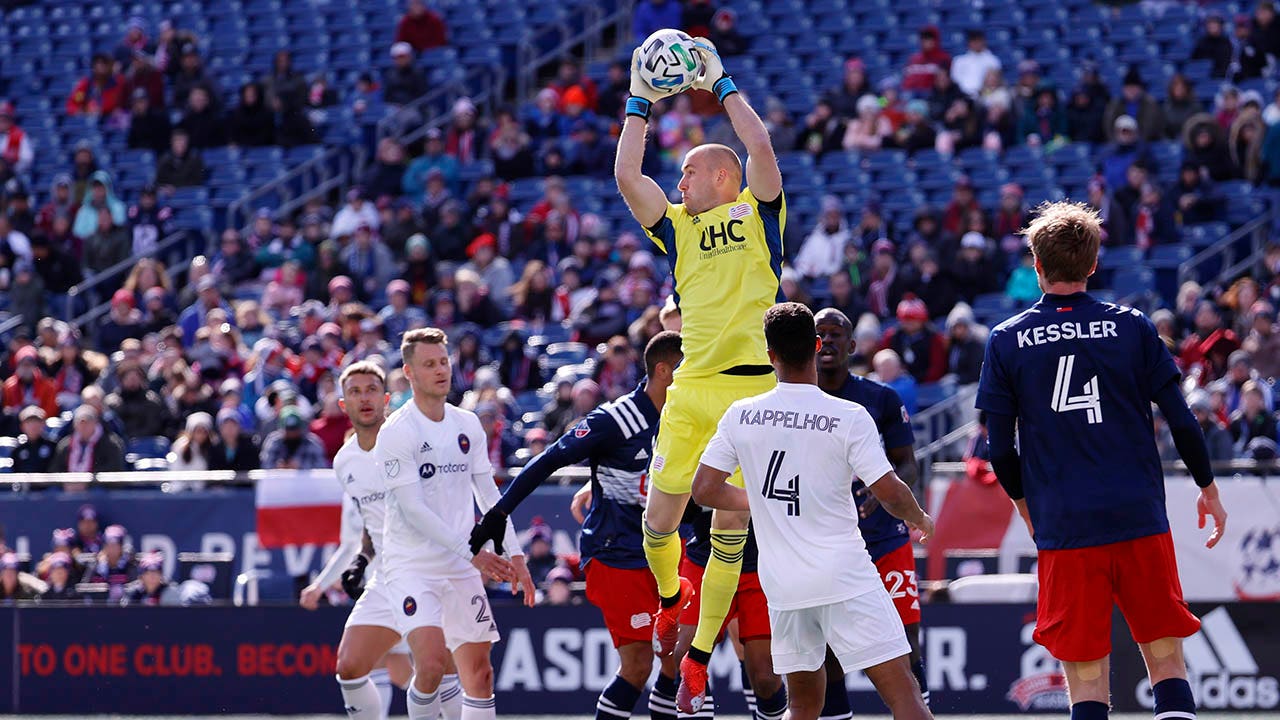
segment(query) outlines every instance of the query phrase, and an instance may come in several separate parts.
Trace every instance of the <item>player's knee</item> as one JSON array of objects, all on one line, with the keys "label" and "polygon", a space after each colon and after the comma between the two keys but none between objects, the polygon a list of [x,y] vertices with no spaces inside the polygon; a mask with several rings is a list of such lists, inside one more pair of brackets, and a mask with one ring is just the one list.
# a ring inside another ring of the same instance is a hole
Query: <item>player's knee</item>
[{"label": "player's knee", "polygon": [[473,697],[485,697],[492,694],[494,681],[492,665],[486,661],[485,663],[476,663],[464,670],[460,667],[460,680],[467,694]]},{"label": "player's knee", "polygon": [[363,677],[369,674],[373,668],[373,664],[348,652],[340,652],[336,661],[336,672],[340,680],[351,680]]},{"label": "player's knee", "polygon": [[756,696],[760,698],[772,697],[782,686],[782,678],[774,673],[771,666],[763,667],[756,667],[748,665],[748,679]]},{"label": "player's knee", "polygon": [[[647,644],[634,643],[619,648],[620,666],[617,675],[634,687],[643,688],[651,674],[654,656]],[[642,652],[635,652],[630,649],[636,647]]]},{"label": "player's knee", "polygon": [[825,698],[823,695],[817,694],[811,696],[803,693],[793,693],[788,696],[788,717],[792,720],[816,720],[820,715]]},{"label": "player's knee", "polygon": [[414,658],[414,684],[421,692],[432,692],[438,687],[445,672],[445,664],[443,659],[424,654],[423,656]]}]

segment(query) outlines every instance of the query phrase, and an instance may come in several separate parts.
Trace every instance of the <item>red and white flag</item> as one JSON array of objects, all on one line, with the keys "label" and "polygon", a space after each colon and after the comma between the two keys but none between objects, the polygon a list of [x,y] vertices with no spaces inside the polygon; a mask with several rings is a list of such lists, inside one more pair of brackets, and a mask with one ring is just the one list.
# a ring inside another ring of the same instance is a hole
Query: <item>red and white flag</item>
[{"label": "red and white flag", "polygon": [[260,546],[271,549],[292,545],[337,543],[339,539],[342,507],[342,489],[330,469],[311,472],[283,472],[279,474],[267,472],[257,481],[255,495],[257,530]]}]

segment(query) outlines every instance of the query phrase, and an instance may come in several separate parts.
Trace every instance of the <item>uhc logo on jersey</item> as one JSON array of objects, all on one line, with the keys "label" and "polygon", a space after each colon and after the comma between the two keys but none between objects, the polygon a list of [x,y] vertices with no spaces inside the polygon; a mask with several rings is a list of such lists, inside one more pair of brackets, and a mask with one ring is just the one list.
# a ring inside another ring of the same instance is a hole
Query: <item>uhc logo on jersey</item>
[{"label": "uhc logo on jersey", "polygon": [[469,438],[465,433],[460,433],[458,437],[458,446],[462,453],[466,454],[469,453],[471,443]]},{"label": "uhc logo on jersey", "polygon": [[584,419],[575,426],[574,433],[575,437],[580,439],[585,437],[590,433],[590,428],[586,420]]},{"label": "uhc logo on jersey", "polygon": [[431,463],[425,463],[420,466],[419,471],[420,478],[424,480],[429,479],[435,475],[437,469],[435,465]]},{"label": "uhc logo on jersey", "polygon": [[718,254],[741,248],[746,241],[746,237],[741,234],[740,229],[743,224],[742,220],[732,219],[725,223],[709,225],[702,230],[699,246],[704,253]]}]

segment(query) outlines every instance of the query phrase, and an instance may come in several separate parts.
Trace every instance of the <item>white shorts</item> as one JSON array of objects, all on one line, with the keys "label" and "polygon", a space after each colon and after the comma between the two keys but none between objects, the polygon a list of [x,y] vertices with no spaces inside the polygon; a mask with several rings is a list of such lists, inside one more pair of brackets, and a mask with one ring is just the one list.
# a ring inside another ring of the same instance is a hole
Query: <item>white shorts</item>
[{"label": "white shorts", "polygon": [[864,669],[910,653],[910,648],[902,622],[887,592],[882,588],[844,601],[815,607],[792,610],[769,610],[772,632],[771,648],[774,672],[779,675],[795,672],[817,671],[824,663],[826,646],[830,646],[846,673]]},{"label": "white shorts", "polygon": [[[355,603],[343,627],[362,626],[373,626],[386,628],[399,633],[396,620],[397,616],[387,587],[375,573],[367,583],[362,593]],[[388,652],[392,654],[409,654],[408,645],[403,638]]]},{"label": "white shorts", "polygon": [[392,601],[391,606],[395,616],[396,630],[406,637],[412,630],[422,627],[438,627],[443,630],[447,648],[451,651],[466,643],[497,642],[500,638],[481,577],[477,574],[469,577],[446,579],[425,579],[403,578],[389,582],[385,587]]}]

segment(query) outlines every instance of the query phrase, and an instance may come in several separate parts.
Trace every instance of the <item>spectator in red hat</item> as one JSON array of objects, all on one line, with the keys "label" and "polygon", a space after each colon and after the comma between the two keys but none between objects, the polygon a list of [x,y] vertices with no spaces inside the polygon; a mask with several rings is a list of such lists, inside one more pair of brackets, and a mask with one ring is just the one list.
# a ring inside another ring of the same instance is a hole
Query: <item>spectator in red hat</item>
[{"label": "spectator in red hat", "polygon": [[82,115],[105,116],[122,108],[122,90],[124,83],[124,78],[113,71],[113,60],[107,53],[96,53],[92,60],[90,75],[79,80],[66,102],[65,110],[68,115]]},{"label": "spectator in red hat", "polygon": [[58,414],[59,410],[56,397],[56,389],[53,381],[46,377],[40,366],[38,352],[34,346],[25,346],[14,354],[15,372],[4,383],[3,389],[4,409],[7,414],[16,415],[25,407],[32,405],[38,406],[49,416]]},{"label": "spectator in red hat", "polygon": [[562,112],[566,111],[570,100],[567,96],[568,91],[576,88],[582,93],[580,98],[574,98],[585,109],[593,113],[598,109],[599,92],[595,82],[581,72],[581,62],[571,56],[565,56],[559,63],[556,79],[548,86],[557,92],[559,101],[558,106]]},{"label": "spectator in red hat", "polygon": [[844,62],[841,85],[829,90],[822,96],[837,117],[846,120],[854,118],[857,114],[857,103],[865,95],[875,93],[874,89],[867,80],[864,61],[857,57],[851,57]]},{"label": "spectator in red hat", "polygon": [[34,147],[32,142],[20,126],[15,123],[16,110],[12,102],[0,102],[0,155],[15,173],[25,176],[34,160]]},{"label": "spectator in red hat", "polygon": [[920,383],[930,383],[939,381],[947,371],[946,342],[942,335],[929,325],[929,311],[923,301],[910,294],[899,302],[896,313],[899,324],[886,332],[882,345],[897,352],[910,374]]},{"label": "spectator in red hat", "polygon": [[439,14],[428,8],[423,0],[409,0],[405,14],[400,19],[397,26],[394,42],[405,42],[418,53],[433,48],[448,45],[447,28]]},{"label": "spectator in red hat", "polygon": [[509,262],[497,254],[497,240],[492,234],[486,233],[476,236],[467,247],[468,261],[460,269],[472,271],[479,275],[483,283],[488,289],[490,297],[503,312],[510,312],[509,302],[510,290],[515,281],[514,274]]},{"label": "spectator in red hat", "polygon": [[934,79],[939,69],[950,71],[951,56],[941,48],[939,31],[936,26],[928,25],[921,29],[919,33],[920,50],[910,56],[903,75],[902,87],[903,91],[922,95],[930,93],[934,84]]},{"label": "spectator in red hat", "polygon": [[107,351],[115,351],[123,341],[129,338],[142,339],[144,332],[142,313],[135,308],[135,298],[132,292],[122,288],[113,293],[108,314],[101,320],[97,330],[97,345]]},{"label": "spectator in red hat", "polygon": [[721,56],[728,57],[740,55],[746,52],[749,46],[747,39],[737,28],[738,16],[737,11],[727,7],[722,7],[716,11],[712,17],[709,38],[713,43]]}]

